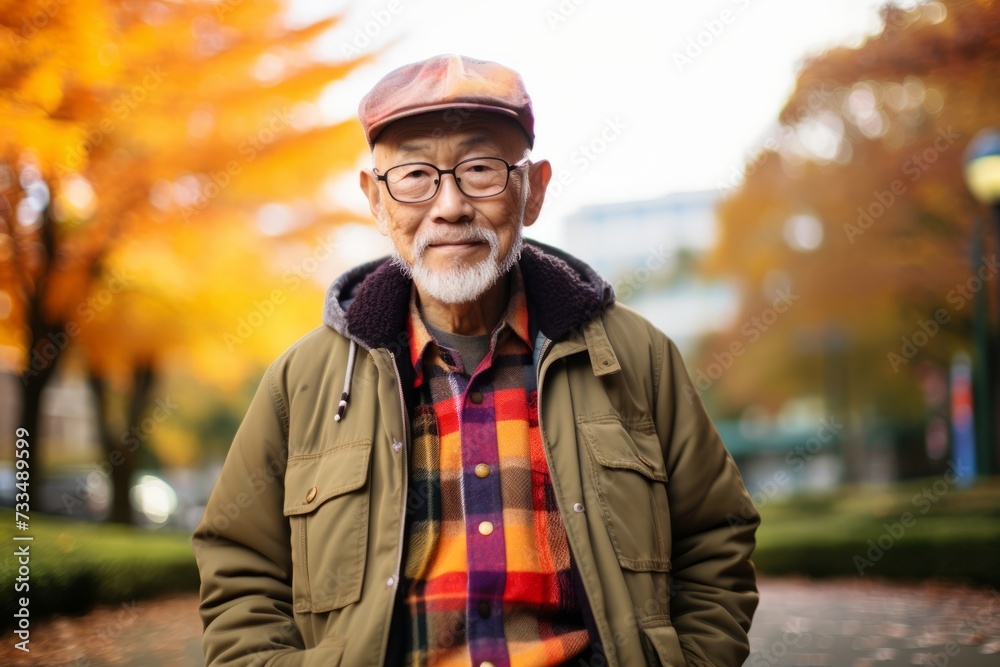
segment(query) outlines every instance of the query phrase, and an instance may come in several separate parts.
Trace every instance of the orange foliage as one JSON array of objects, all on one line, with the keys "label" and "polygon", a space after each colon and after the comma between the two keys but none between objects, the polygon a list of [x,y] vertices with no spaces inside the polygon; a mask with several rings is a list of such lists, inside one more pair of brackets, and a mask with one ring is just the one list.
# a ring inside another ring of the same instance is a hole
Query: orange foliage
[{"label": "orange foliage", "polygon": [[[0,189],[12,206],[0,227],[0,295],[9,298],[9,312],[0,319],[0,365],[30,369],[30,351],[40,334],[32,312],[51,331],[67,330],[73,345],[84,350],[94,372],[124,377],[135,360],[153,360],[182,349],[198,373],[213,381],[234,385],[300,333],[317,323],[322,287],[312,280],[293,290],[279,282],[284,270],[263,260],[285,245],[308,250],[346,217],[312,204],[320,186],[333,175],[355,166],[366,145],[356,123],[326,124],[315,102],[326,87],[350,74],[361,60],[333,64],[315,61],[309,54],[313,42],[337,23],[334,18],[296,29],[284,27],[283,2],[160,3],[151,1],[85,0],[57,3],[35,0],[0,0]],[[261,205],[293,201],[305,219],[288,238],[266,236],[255,223]],[[287,293],[279,312],[235,344],[225,338],[277,288]],[[52,202],[34,219],[14,220],[35,187]]]},{"label": "orange foliage", "polygon": [[[981,258],[969,259],[976,216],[989,215],[973,202],[963,181],[963,152],[976,131],[1000,123],[1000,2],[954,0],[919,5],[908,12],[892,7],[883,8],[884,30],[857,49],[837,48],[808,62],[799,75],[796,88],[780,116],[781,126],[775,149],[757,156],[742,185],[721,205],[722,242],[707,266],[711,272],[739,277],[746,289],[742,322],[770,306],[776,285],[787,285],[800,298],[746,354],[738,372],[730,373],[715,386],[717,400],[729,411],[754,403],[775,408],[794,395],[829,395],[831,378],[849,395],[846,405],[828,405],[826,409],[915,420],[923,412],[918,380],[921,363],[947,365],[957,349],[970,349],[971,301],[954,298],[954,289],[979,268]],[[943,309],[949,322],[913,355],[900,354],[905,340]],[[817,247],[796,248],[794,216],[808,216],[823,234]],[[740,337],[736,331],[706,346],[706,357]]]}]

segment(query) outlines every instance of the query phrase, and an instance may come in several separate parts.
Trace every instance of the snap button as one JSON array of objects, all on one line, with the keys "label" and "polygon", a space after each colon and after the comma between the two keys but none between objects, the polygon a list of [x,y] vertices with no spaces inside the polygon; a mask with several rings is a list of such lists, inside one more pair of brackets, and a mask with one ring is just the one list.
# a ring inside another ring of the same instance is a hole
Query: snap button
[{"label": "snap button", "polygon": [[474,391],[469,394],[470,401],[474,404],[482,404],[484,397],[482,393],[478,391]]},{"label": "snap button", "polygon": [[490,535],[493,531],[494,527],[492,523],[487,521],[484,521],[479,524],[478,529],[481,535],[486,536]]},{"label": "snap button", "polygon": [[486,464],[481,463],[475,466],[475,473],[479,478],[483,478],[487,477],[490,473],[490,467]]},{"label": "snap button", "polygon": [[318,490],[317,486],[313,486],[307,493],[305,499],[306,503],[311,503],[315,498],[317,496]]},{"label": "snap button", "polygon": [[586,511],[585,510],[584,505],[578,502],[573,505],[573,510],[578,513]]},{"label": "snap button", "polygon": [[610,360],[606,359],[605,359],[601,361],[601,365],[606,367],[611,365],[609,364],[611,364]]}]

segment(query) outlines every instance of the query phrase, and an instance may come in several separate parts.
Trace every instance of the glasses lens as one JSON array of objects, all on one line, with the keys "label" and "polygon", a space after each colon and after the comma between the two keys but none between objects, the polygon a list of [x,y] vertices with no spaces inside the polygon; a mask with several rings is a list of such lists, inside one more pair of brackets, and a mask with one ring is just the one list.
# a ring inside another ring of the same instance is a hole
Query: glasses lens
[{"label": "glasses lens", "polygon": [[395,198],[403,202],[419,202],[432,196],[437,186],[438,173],[432,165],[419,163],[399,165],[390,169],[386,172],[386,183],[390,193]]},{"label": "glasses lens", "polygon": [[497,158],[477,158],[460,163],[456,169],[456,176],[461,190],[466,194],[473,197],[485,197],[498,194],[506,188],[508,175],[507,162]]}]

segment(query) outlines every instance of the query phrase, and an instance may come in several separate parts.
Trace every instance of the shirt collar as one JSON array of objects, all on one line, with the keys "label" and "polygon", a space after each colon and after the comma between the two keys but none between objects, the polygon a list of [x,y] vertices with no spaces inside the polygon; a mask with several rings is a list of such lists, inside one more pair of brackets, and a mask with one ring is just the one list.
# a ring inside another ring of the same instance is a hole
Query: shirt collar
[{"label": "shirt collar", "polygon": [[[509,294],[507,304],[503,314],[491,333],[490,356],[494,353],[500,335],[506,328],[514,334],[526,345],[529,353],[533,347],[529,331],[529,323],[528,308],[523,279],[519,266],[515,263],[507,277]],[[440,347],[427,329],[421,317],[417,300],[417,292],[415,286],[411,288],[407,326],[410,356],[415,372],[415,386],[419,386],[423,379],[423,366],[425,359],[440,359]],[[434,356],[428,357],[429,352]]]}]

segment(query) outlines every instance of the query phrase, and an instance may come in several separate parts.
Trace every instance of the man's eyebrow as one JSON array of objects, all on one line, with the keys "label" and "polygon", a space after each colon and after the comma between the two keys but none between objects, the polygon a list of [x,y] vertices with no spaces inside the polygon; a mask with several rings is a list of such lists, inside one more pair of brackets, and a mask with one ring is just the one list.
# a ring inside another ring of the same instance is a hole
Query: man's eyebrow
[{"label": "man's eyebrow", "polygon": [[466,148],[486,143],[492,143],[490,138],[484,135],[474,135],[460,142],[460,146],[463,148]]},{"label": "man's eyebrow", "polygon": [[[398,150],[404,153],[419,153],[430,149],[430,144],[424,142],[414,141],[407,141],[399,145]],[[495,143],[491,138],[486,135],[474,135],[460,141],[459,146],[464,149],[484,144],[491,144]]]},{"label": "man's eyebrow", "polygon": [[417,143],[407,142],[409,143],[404,143],[399,146],[399,150],[403,152],[411,152],[409,153],[419,152],[427,149],[429,145],[425,143]]}]

